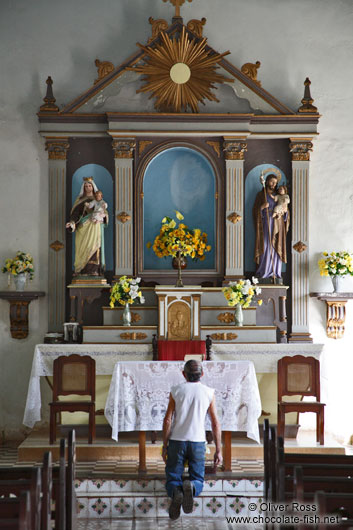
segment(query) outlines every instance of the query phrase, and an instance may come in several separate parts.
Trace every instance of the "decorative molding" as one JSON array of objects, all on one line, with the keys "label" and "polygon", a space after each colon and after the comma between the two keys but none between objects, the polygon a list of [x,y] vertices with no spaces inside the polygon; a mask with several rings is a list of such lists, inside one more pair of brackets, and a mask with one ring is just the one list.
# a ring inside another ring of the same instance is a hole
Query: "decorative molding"
[{"label": "decorative molding", "polygon": [[226,140],[223,143],[223,150],[225,153],[225,159],[228,160],[244,160],[244,154],[246,150],[247,152],[247,143],[242,141],[238,141]]},{"label": "decorative molding", "polygon": [[227,218],[231,223],[235,224],[239,222],[242,218],[243,217],[235,212],[231,212],[233,213],[229,214]]},{"label": "decorative molding", "polygon": [[300,108],[299,106],[298,112],[301,113],[317,113],[318,109],[313,104],[314,101],[311,96],[310,89],[311,82],[309,78],[306,78],[304,84],[305,87],[304,92],[304,96],[301,102],[302,104]]},{"label": "decorative molding", "polygon": [[[140,321],[142,316],[137,313],[131,311],[131,321],[132,323],[136,323]],[[123,321],[123,313],[119,319]]]},{"label": "decorative molding", "polygon": [[17,339],[24,339],[28,336],[29,330],[29,306],[30,302],[46,295],[41,291],[0,291],[0,298],[8,301],[10,305],[9,316],[10,314],[10,330],[12,338]]},{"label": "decorative molding", "polygon": [[158,36],[161,31],[163,31],[167,30],[169,26],[168,25],[167,21],[163,19],[152,19],[154,18],[150,16],[148,20],[152,27],[152,36],[149,38],[148,43],[152,41]]},{"label": "decorative molding", "polygon": [[307,249],[307,245],[301,241],[298,241],[294,246],[293,244],[293,249],[297,251],[298,253],[302,253],[303,252]]},{"label": "decorative molding", "polygon": [[220,149],[220,142],[216,141],[207,141],[206,143],[212,147],[216,153],[218,157],[219,159],[220,157],[221,152]]},{"label": "decorative molding", "polygon": [[104,78],[115,69],[114,64],[108,61],[102,61],[102,62],[98,59],[96,59],[95,62],[96,68],[97,66],[98,77],[94,82],[94,84],[97,84],[100,80]]},{"label": "decorative molding", "polygon": [[114,139],[112,143],[112,145],[114,152],[114,157],[117,158],[128,159],[132,159],[133,157],[133,152],[136,146],[136,141],[134,140],[128,140]]},{"label": "decorative molding", "polygon": [[120,334],[120,338],[124,340],[130,340],[134,341],[139,340],[143,340],[147,338],[147,334],[146,333],[136,332],[125,332],[127,333],[122,333]]},{"label": "decorative molding", "polygon": [[230,323],[235,321],[234,313],[226,312],[224,313],[220,313],[217,317],[217,319],[221,322],[229,324]]},{"label": "decorative molding", "polygon": [[122,211],[116,216],[119,221],[123,224],[131,220],[131,215],[124,211]]},{"label": "decorative molding", "polygon": [[256,63],[255,64],[251,63],[246,63],[241,67],[241,71],[248,77],[253,81],[260,86],[261,86],[261,82],[257,79],[257,72],[261,65],[261,61],[256,61]]},{"label": "decorative molding", "polygon": [[215,333],[210,335],[210,337],[214,340],[222,341],[229,340],[234,340],[239,336],[235,333]]},{"label": "decorative molding", "polygon": [[46,81],[47,87],[46,95],[44,99],[43,99],[45,103],[40,108],[40,112],[53,113],[57,113],[59,112],[59,108],[55,103],[56,100],[53,94],[53,90],[52,87],[53,83],[52,79],[49,75]]},{"label": "decorative molding", "polygon": [[292,161],[309,161],[310,159],[310,153],[313,149],[313,143],[310,141],[306,141],[304,142],[300,141],[296,142],[291,139],[290,146],[290,151],[292,154]]},{"label": "decorative molding", "polygon": [[48,160],[67,160],[67,150],[69,149],[70,145],[67,138],[64,139],[54,139],[56,140],[47,139],[45,146],[45,150],[48,151]]},{"label": "decorative molding", "polygon": [[201,38],[203,35],[203,26],[204,26],[206,22],[206,18],[202,18],[201,20],[195,19],[190,20],[187,24],[187,29],[189,30]]},{"label": "decorative molding", "polygon": [[335,339],[343,338],[345,329],[346,307],[346,301],[330,301],[326,300],[327,308],[326,329],[327,337]]},{"label": "decorative molding", "polygon": [[142,140],[144,141],[139,141],[138,145],[139,147],[139,156],[141,155],[144,150],[145,150],[148,145],[152,144],[152,141]]},{"label": "decorative molding", "polygon": [[61,242],[57,240],[55,241],[49,245],[51,249],[52,249],[57,252],[63,249],[64,248],[64,244]]}]

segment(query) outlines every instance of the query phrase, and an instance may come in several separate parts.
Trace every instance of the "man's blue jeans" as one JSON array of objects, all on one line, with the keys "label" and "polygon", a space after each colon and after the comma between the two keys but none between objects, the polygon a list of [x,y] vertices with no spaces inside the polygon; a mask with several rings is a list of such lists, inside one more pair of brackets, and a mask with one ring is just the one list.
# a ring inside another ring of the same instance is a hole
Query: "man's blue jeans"
[{"label": "man's blue jeans", "polygon": [[169,440],[168,446],[166,468],[165,468],[167,480],[166,485],[167,492],[169,497],[172,497],[173,489],[182,485],[182,477],[184,470],[184,462],[188,460],[189,478],[194,486],[196,497],[200,494],[203,488],[205,469],[205,462],[206,442],[196,442]]}]

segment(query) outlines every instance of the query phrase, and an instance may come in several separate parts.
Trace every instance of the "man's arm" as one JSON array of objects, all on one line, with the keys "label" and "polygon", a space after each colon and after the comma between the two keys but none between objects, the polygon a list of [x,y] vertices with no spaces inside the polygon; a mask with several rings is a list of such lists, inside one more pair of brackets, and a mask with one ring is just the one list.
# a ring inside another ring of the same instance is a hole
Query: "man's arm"
[{"label": "man's arm", "polygon": [[163,440],[162,457],[164,461],[165,462],[166,462],[167,452],[167,448],[171,430],[172,420],[173,414],[175,410],[175,402],[171,394],[170,394],[168,406],[164,419],[163,424]]},{"label": "man's arm", "polygon": [[221,437],[221,429],[217,414],[215,396],[214,396],[208,410],[208,412],[211,422],[213,436],[215,443],[216,448],[214,456],[214,464],[215,468],[223,463],[223,458],[222,454]]}]

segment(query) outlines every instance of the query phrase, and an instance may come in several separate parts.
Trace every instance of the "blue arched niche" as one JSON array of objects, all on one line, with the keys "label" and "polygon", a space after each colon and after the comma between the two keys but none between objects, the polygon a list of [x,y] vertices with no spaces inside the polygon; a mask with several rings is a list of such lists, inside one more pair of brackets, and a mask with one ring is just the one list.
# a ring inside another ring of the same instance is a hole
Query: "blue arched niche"
[{"label": "blue arched niche", "polygon": [[[252,213],[254,203],[257,193],[263,189],[260,181],[260,177],[263,171],[264,178],[272,172],[277,175],[281,174],[280,184],[286,185],[287,181],[284,173],[277,166],[268,164],[261,164],[250,170],[245,179],[245,203],[244,207],[245,215],[245,270],[249,272],[256,272],[256,265],[254,260],[255,238],[255,230]],[[286,265],[282,263],[282,271],[286,271]]]},{"label": "blue arched niche", "polygon": [[171,270],[171,258],[158,258],[153,251],[146,246],[148,242],[153,242],[161,227],[161,221],[166,215],[175,219],[175,210],[180,211],[184,216],[184,223],[190,228],[199,228],[208,235],[208,242],[212,247],[211,251],[207,253],[204,261],[194,261],[188,258],[188,269],[215,269],[215,173],[207,158],[197,151],[186,147],[173,147],[163,151],[154,157],[147,166],[144,177],[143,186],[144,199],[143,204],[143,230],[144,270]]},{"label": "blue arched niche", "polygon": [[[97,164],[86,164],[76,170],[72,178],[72,204],[73,204],[80,192],[84,176],[85,177],[93,177],[93,179],[98,188],[103,191],[103,197],[108,206],[109,222],[108,226],[104,231],[105,254],[106,270],[114,270],[113,241],[114,208],[113,203],[113,181],[110,172],[102,166]],[[73,268],[75,253],[75,237],[73,237],[72,250],[72,266]]]}]

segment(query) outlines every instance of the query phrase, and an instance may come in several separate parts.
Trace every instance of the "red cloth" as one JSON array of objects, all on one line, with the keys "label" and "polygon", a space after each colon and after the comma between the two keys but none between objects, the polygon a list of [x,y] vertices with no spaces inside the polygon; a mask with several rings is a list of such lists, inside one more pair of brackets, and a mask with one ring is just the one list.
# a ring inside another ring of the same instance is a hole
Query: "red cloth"
[{"label": "red cloth", "polygon": [[158,360],[172,361],[175,360],[184,360],[184,356],[190,354],[202,354],[205,361],[206,355],[206,345],[205,341],[201,340],[175,341],[168,341],[158,340]]}]

